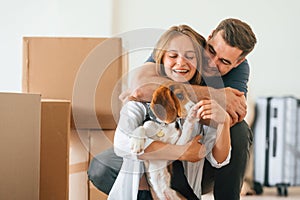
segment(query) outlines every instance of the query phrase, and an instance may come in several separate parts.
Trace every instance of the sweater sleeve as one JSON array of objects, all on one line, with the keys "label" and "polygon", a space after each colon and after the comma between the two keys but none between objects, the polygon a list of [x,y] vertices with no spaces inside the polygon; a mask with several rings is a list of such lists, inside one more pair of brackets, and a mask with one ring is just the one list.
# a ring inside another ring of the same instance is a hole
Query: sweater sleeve
[{"label": "sweater sleeve", "polygon": [[206,148],[206,159],[210,162],[213,167],[218,168],[219,168],[226,165],[230,162],[231,154],[231,149],[230,147],[230,152],[229,150],[228,155],[224,162],[220,163],[217,162],[212,153],[212,150],[216,142],[217,138],[217,130],[214,128],[207,126],[204,127],[205,135],[203,141],[204,144]]},{"label": "sweater sleeve", "polygon": [[[120,112],[120,118],[116,130],[114,138],[114,150],[117,155],[125,158],[137,160],[137,155],[131,153],[131,149],[130,147],[131,143],[131,139],[133,131],[138,127],[143,125],[143,122],[145,118],[146,113],[146,109],[144,105],[142,103],[134,101],[128,101],[122,108]],[[146,138],[146,146],[150,145],[153,141],[152,139],[148,138]]]}]

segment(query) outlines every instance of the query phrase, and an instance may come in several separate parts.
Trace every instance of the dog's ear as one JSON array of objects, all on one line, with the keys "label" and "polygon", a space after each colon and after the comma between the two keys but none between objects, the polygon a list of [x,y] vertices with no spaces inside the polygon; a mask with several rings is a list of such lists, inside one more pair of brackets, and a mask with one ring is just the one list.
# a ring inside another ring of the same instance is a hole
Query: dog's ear
[{"label": "dog's ear", "polygon": [[[181,103],[179,102],[179,98],[183,98],[181,100],[185,97],[182,96],[185,95],[181,92],[183,91],[185,88],[178,84],[173,84],[169,86],[170,92],[171,90],[172,97],[174,101],[177,113],[177,116],[175,117],[180,117],[184,114],[182,112]],[[177,94],[176,89],[179,90],[177,89],[181,88],[180,91],[181,91],[179,94],[178,92]],[[178,96],[176,95],[180,95],[180,97]]]},{"label": "dog's ear", "polygon": [[154,92],[152,100],[150,106],[155,116],[166,123],[170,123],[175,121],[177,117],[177,113],[178,113],[176,104],[178,104],[177,99],[169,88],[164,86],[161,86]]}]

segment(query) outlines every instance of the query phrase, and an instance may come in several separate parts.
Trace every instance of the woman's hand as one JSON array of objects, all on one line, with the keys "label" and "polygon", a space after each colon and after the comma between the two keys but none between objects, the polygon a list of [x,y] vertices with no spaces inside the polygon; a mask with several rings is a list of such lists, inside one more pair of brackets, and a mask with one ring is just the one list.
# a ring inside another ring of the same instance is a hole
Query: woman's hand
[{"label": "woman's hand", "polygon": [[199,118],[201,120],[208,121],[206,120],[211,120],[215,123],[220,124],[222,124],[226,122],[230,122],[231,119],[229,115],[225,110],[225,109],[220,106],[216,101],[212,100],[201,100],[192,108],[197,111],[195,117]]},{"label": "woman's hand", "polygon": [[182,160],[191,162],[195,162],[199,161],[205,157],[205,153],[206,151],[205,146],[200,143],[199,141],[200,141],[202,137],[201,135],[196,135],[191,141],[185,145],[185,150],[181,156],[180,155],[179,160]]}]

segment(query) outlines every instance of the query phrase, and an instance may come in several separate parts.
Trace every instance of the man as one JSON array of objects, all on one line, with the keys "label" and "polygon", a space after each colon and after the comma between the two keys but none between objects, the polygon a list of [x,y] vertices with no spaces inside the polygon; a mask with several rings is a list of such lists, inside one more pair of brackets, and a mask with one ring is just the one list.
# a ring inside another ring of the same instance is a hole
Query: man
[{"label": "man", "polygon": [[[217,27],[208,38],[207,44],[207,51],[210,59],[208,67],[203,69],[204,80],[207,86],[193,86],[196,95],[198,100],[212,97],[217,101],[224,104],[224,99],[226,102],[226,110],[230,115],[232,119],[232,126],[230,130],[232,151],[231,152],[231,162],[225,167],[218,169],[213,168],[208,161],[205,162],[202,182],[202,195],[214,189],[214,196],[216,200],[235,200],[240,199],[240,191],[243,181],[244,174],[249,155],[249,150],[252,140],[252,133],[243,119],[246,114],[246,103],[245,98],[247,91],[247,84],[249,76],[249,66],[245,58],[253,49],[256,43],[256,38],[249,25],[237,19],[224,19]],[[119,170],[118,165],[120,166],[122,162],[114,157],[111,157],[112,153],[110,150],[96,156],[91,163],[88,173],[90,179],[98,189],[108,193]],[[157,76],[155,70],[155,64],[148,62],[137,73],[133,81],[133,87],[136,88],[134,95],[140,99],[150,100],[153,92],[158,85],[148,83],[161,83],[166,80]],[[179,183],[183,176],[182,163],[178,161],[173,164],[176,171],[175,175],[172,180],[172,187],[181,192],[185,192],[185,186]],[[218,83],[218,75],[221,75],[225,88],[219,88],[223,86]],[[195,161],[197,155],[191,155],[186,160]],[[225,92],[225,97],[219,94]],[[108,161],[110,157],[114,160]],[[191,145],[190,149],[195,148]]]}]

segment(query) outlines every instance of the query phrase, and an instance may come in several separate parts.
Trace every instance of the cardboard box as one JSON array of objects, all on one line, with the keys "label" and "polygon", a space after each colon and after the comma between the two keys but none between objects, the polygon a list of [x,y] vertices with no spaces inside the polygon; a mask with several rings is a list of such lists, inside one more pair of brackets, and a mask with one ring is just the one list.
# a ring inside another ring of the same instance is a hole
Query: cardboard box
[{"label": "cardboard box", "polygon": [[40,123],[41,119],[40,116],[41,111],[40,94],[0,93],[0,156],[1,160],[0,171],[0,199],[10,200],[15,199],[23,199],[38,200],[39,198],[40,159]]},{"label": "cardboard box", "polygon": [[89,200],[107,200],[108,196],[109,195],[107,195],[101,191],[99,191],[90,181],[89,184]]},{"label": "cardboard box", "polygon": [[88,200],[88,182],[87,171],[89,163],[89,131],[87,130],[81,130],[78,132],[74,130],[71,130],[70,151],[69,175],[69,199],[72,200]]},{"label": "cardboard box", "polygon": [[[125,80],[120,79],[127,70],[127,56],[122,54],[122,42],[120,38],[68,38],[46,37],[24,37],[23,42],[23,92],[30,93],[41,93],[43,99],[42,104],[42,130],[41,165],[41,199],[56,199],[84,200],[90,198],[89,184],[86,172],[92,155],[112,146],[112,141],[121,108],[121,103],[118,97],[122,90],[122,85]],[[57,100],[45,100],[45,98],[52,99]]]},{"label": "cardboard box", "polygon": [[[90,132],[89,130],[90,140],[90,148],[89,153],[90,151],[90,160],[95,156],[101,152],[109,148],[113,147],[113,142],[115,130],[91,130]],[[100,191],[90,182],[89,183],[89,200],[105,200],[107,199],[107,195],[104,193]]]},{"label": "cardboard box", "polygon": [[40,200],[69,200],[69,159],[70,137],[70,115],[71,106],[70,101],[64,100],[50,100],[42,99],[42,103],[41,128],[41,154],[40,152],[41,160],[40,185]]},{"label": "cardboard box", "polygon": [[106,195],[90,185],[87,174],[87,170],[91,159],[95,155],[108,148],[112,147],[112,143],[114,134],[114,130],[71,130],[70,151],[70,171],[69,179],[70,183],[69,188],[69,200],[90,200],[96,198],[104,199]]},{"label": "cardboard box", "polygon": [[64,38],[42,37],[25,37],[23,40],[23,82],[22,86],[23,92],[36,93],[41,93],[43,98],[66,99],[72,101],[73,122],[77,129],[114,129],[118,120],[121,103],[118,97],[122,89],[122,74],[127,71],[127,66],[123,64],[122,46],[122,42],[120,38]]},{"label": "cardboard box", "polygon": [[89,159],[89,130],[81,130],[80,134],[75,130],[70,128],[70,124],[71,102],[67,100],[60,100],[42,99],[41,134],[41,158],[40,193],[40,200],[88,200],[88,188],[87,171]]},{"label": "cardboard box", "polygon": [[109,148],[113,147],[113,141],[115,130],[91,130],[89,131],[90,139],[90,149],[89,151],[92,157]]},{"label": "cardboard box", "polygon": [[96,198],[105,199],[106,195],[90,185],[87,176],[87,171],[90,160],[95,155],[108,148],[112,147],[112,144],[115,130],[88,130],[82,129],[78,130],[70,129],[70,101],[62,100],[48,100],[42,99],[42,103],[41,154],[41,165],[40,188],[40,200],[67,200],[86,200]]}]

